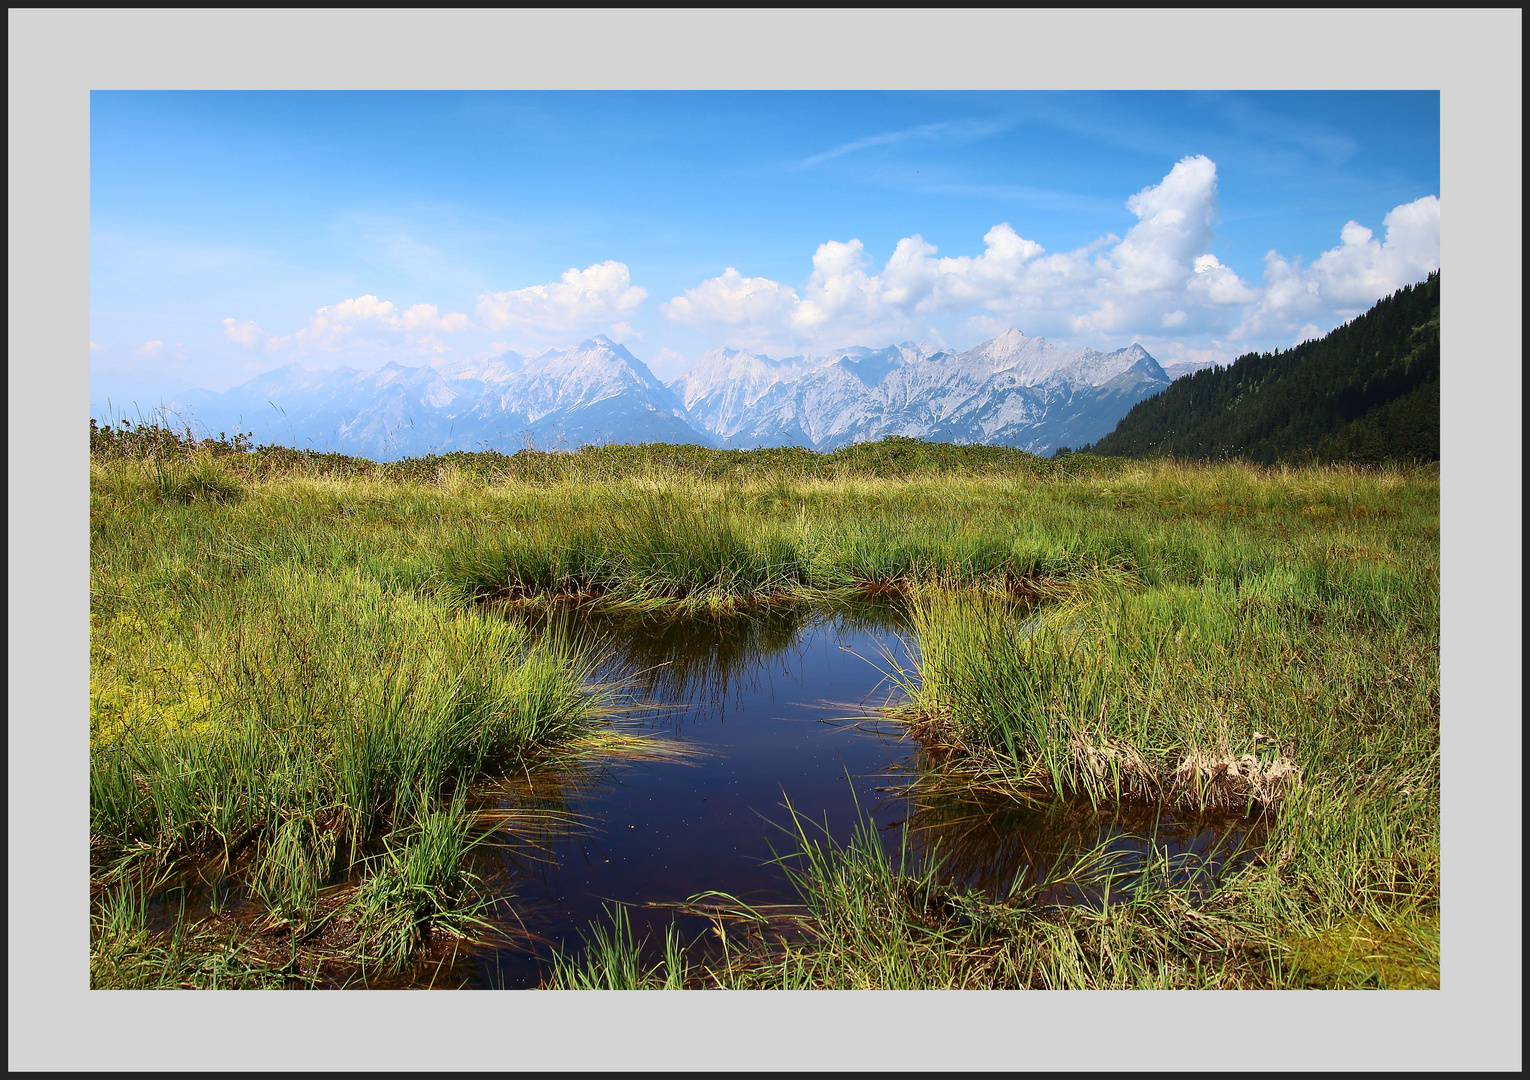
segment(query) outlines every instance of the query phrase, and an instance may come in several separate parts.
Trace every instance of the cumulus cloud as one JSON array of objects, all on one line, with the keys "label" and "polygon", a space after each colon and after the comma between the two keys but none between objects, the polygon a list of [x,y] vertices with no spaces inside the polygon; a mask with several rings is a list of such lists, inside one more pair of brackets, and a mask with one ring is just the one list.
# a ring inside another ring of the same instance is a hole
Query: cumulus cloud
[{"label": "cumulus cloud", "polygon": [[1383,220],[1387,238],[1377,243],[1371,230],[1351,220],[1341,231],[1341,245],[1322,254],[1312,265],[1312,273],[1320,283],[1321,294],[1332,304],[1367,307],[1377,299],[1422,278],[1439,267],[1440,233],[1439,199],[1431,195],[1393,209]]},{"label": "cumulus cloud", "polygon": [[[1231,338],[1263,329],[1294,333],[1301,323],[1338,320],[1345,305],[1363,307],[1438,266],[1438,200],[1432,197],[1395,209],[1386,219],[1387,239],[1379,243],[1358,223],[1344,227],[1341,247],[1325,253],[1307,269],[1270,253],[1262,288],[1245,281],[1212,252],[1218,213],[1217,170],[1213,160],[1198,154],[1177,162],[1162,180],[1126,198],[1125,206],[1138,219],[1122,238],[1109,233],[1074,251],[1050,253],[1006,222],[987,231],[981,254],[944,257],[917,232],[900,240],[880,270],[875,269],[860,239],[826,241],[815,251],[811,275],[797,287],[729,268],[660,306],[671,322],[725,334],[735,344],[826,345],[888,333],[905,333],[935,317],[969,314],[965,327],[971,334],[1019,325],[1028,333],[1086,336],[1102,344],[1134,338],[1183,342],[1189,335],[1232,350]],[[1253,317],[1259,311],[1284,312],[1302,315],[1295,321]]]},{"label": "cumulus cloud", "polygon": [[469,318],[463,313],[441,314],[435,305],[421,303],[399,312],[394,304],[370,293],[318,308],[307,326],[289,335],[270,335],[254,321],[227,317],[221,320],[225,339],[247,348],[263,348],[270,351],[294,346],[301,349],[337,350],[349,344],[366,343],[358,334],[373,332],[384,334],[384,339],[371,341],[374,346],[385,343],[388,335],[403,335],[405,347],[414,353],[429,355],[450,351],[437,335],[469,329]]},{"label": "cumulus cloud", "polygon": [[477,312],[487,326],[494,329],[518,328],[553,334],[566,333],[597,326],[614,326],[634,314],[647,298],[647,291],[631,284],[630,270],[625,264],[609,260],[583,269],[569,268],[558,282],[502,292],[486,292],[479,297]]},{"label": "cumulus cloud", "polygon": [[227,317],[220,321],[224,328],[224,335],[227,340],[248,348],[264,347],[269,352],[291,345],[292,339],[290,335],[276,336],[270,335],[252,320],[241,322],[231,317]]},{"label": "cumulus cloud", "polygon": [[1213,238],[1213,223],[1217,211],[1215,163],[1202,155],[1179,161],[1159,185],[1147,187],[1127,200],[1127,208],[1141,220],[1112,251],[1114,288],[1127,295],[1167,290],[1186,283],[1198,257],[1205,253]]},{"label": "cumulus cloud", "polygon": [[133,351],[135,354],[145,356],[156,356],[161,352],[164,343],[160,340],[151,340],[146,342]]},{"label": "cumulus cloud", "polygon": [[1272,249],[1265,257],[1264,287],[1257,301],[1247,312],[1238,332],[1249,336],[1273,333],[1293,333],[1302,341],[1321,324],[1330,327],[1367,309],[1377,300],[1440,269],[1440,206],[1438,197],[1430,195],[1396,207],[1384,217],[1385,239],[1377,242],[1371,229],[1351,220],[1341,228],[1339,245],[1322,253],[1309,267],[1303,267],[1299,258],[1287,259]]},{"label": "cumulus cloud", "polygon": [[1041,245],[1018,235],[1008,223],[1000,223],[983,236],[985,250],[981,255],[926,260],[926,272],[934,275],[930,294],[916,306],[916,310],[935,313],[977,304],[998,308],[1026,292],[1036,292],[1038,283],[1057,276],[1076,276],[1073,267],[1054,263],[1038,265],[1035,261],[1045,252]]},{"label": "cumulus cloud", "polygon": [[404,329],[417,330],[428,330],[444,332],[454,332],[467,329],[469,325],[468,317],[462,313],[449,313],[445,316],[439,315],[436,305],[420,303],[411,307],[404,312],[399,323]]},{"label": "cumulus cloud", "polygon": [[734,267],[728,267],[721,276],[705,281],[661,306],[661,312],[672,321],[684,325],[734,327],[772,324],[789,317],[801,301],[795,290],[764,277],[745,278]]},{"label": "cumulus cloud", "polygon": [[1235,272],[1221,264],[1215,255],[1207,253],[1198,257],[1193,261],[1193,274],[1185,284],[1186,291],[1210,304],[1219,305],[1232,305],[1249,303],[1259,297],[1259,291],[1240,280]]},{"label": "cumulus cloud", "polygon": [[1217,209],[1215,164],[1201,155],[1178,162],[1162,182],[1132,195],[1125,204],[1139,220],[1123,239],[1110,233],[1076,251],[1052,254],[1005,222],[987,231],[981,254],[940,257],[937,248],[917,233],[901,239],[880,271],[874,272],[860,240],[828,241],[817,248],[812,273],[799,290],[765,278],[746,278],[733,267],[664,304],[661,311],[675,323],[733,331],[733,336],[822,342],[857,331],[904,331],[930,317],[977,311],[967,325],[1003,327],[1020,318],[1037,331],[1086,331],[1116,334],[1151,333],[1208,321],[1197,313],[1253,300],[1258,294],[1209,253]]},{"label": "cumulus cloud", "polygon": [[860,240],[853,239],[847,243],[830,241],[820,245],[813,258],[813,269],[801,297],[791,315],[791,326],[803,337],[813,337],[825,327],[873,326],[884,320],[886,312],[881,279],[866,272],[869,263]]},{"label": "cumulus cloud", "polygon": [[222,320],[225,338],[230,341],[248,347],[253,347],[260,341],[264,340],[267,336],[252,319],[242,323],[231,317],[227,317]]},{"label": "cumulus cloud", "polygon": [[781,337],[795,341],[811,341],[853,332],[896,332],[907,329],[921,316],[943,314],[1010,298],[1028,262],[1043,252],[1040,245],[1019,236],[1008,224],[998,225],[985,234],[985,252],[977,257],[935,258],[938,250],[917,234],[900,240],[880,273],[874,273],[860,239],[821,243],[813,258],[813,271],[800,290],[763,277],[746,278],[734,267],[660,306],[663,314],[673,322],[703,328],[733,330],[739,339]]},{"label": "cumulus cloud", "polygon": [[317,309],[308,327],[298,330],[293,336],[298,342],[320,348],[331,349],[338,347],[345,338],[359,330],[375,329],[388,330],[401,328],[401,322],[395,312],[395,305],[390,301],[383,301],[374,295],[366,294]]}]

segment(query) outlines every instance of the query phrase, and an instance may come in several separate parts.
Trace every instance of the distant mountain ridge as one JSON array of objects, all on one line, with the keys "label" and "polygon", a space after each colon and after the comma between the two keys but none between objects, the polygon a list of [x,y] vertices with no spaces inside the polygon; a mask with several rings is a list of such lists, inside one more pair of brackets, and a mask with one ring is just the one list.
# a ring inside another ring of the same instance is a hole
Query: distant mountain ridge
[{"label": "distant mountain ridge", "polygon": [[878,350],[856,348],[779,360],[741,350],[714,348],[670,385],[694,421],[718,439],[737,445],[804,445],[824,452],[849,443],[899,435],[938,441],[1003,444],[1045,454],[1057,446],[1099,438],[1136,402],[1168,385],[1168,376],[1140,344],[1105,354],[1092,349],[1066,350],[1012,329],[961,354],[908,342]]},{"label": "distant mountain ridge", "polygon": [[1243,355],[1230,366],[1199,371],[1131,409],[1112,432],[1087,449],[1096,454],[1134,457],[1173,456],[1196,459],[1242,458],[1264,464],[1307,461],[1434,461],[1440,458],[1440,271],[1420,283],[1405,287],[1323,337],[1281,352]]},{"label": "distant mountain ridge", "polygon": [[606,442],[699,442],[711,446],[711,440],[687,421],[684,408],[644,364],[622,346],[601,335],[566,351],[551,350],[529,360],[514,353],[434,367],[407,367],[393,362],[370,374],[347,368],[316,370],[294,364],[268,372],[226,392],[188,391],[166,398],[168,409],[212,431],[251,431],[257,443],[273,442],[384,459],[457,450],[516,450],[530,442],[543,448]]},{"label": "distant mountain ridge", "polygon": [[510,352],[435,366],[408,367],[393,362],[369,374],[350,368],[321,370],[288,364],[223,393],[188,389],[164,398],[168,409],[212,432],[243,430],[256,440],[383,459],[437,452],[611,443],[660,442],[742,447],[796,445],[823,451],[893,435],[948,442],[1008,445],[1039,454],[1099,439],[1135,404],[1170,385],[1170,376],[1139,343],[1113,352],[1062,348],[1012,329],[961,353],[909,341],[879,349],[860,347],[777,359],[744,350],[715,348],[666,385],[624,347],[601,335],[568,350],[551,350],[530,358]]}]

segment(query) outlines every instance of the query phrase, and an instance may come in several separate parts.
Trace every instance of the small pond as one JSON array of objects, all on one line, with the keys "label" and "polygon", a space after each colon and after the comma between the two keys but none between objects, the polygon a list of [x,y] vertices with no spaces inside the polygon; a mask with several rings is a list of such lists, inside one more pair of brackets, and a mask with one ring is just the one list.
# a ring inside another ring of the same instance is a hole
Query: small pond
[{"label": "small pond", "polygon": [[[1043,905],[1100,904],[1107,898],[1098,873],[1070,875],[1078,853],[1102,847],[1113,877],[1108,896],[1120,897],[1150,866],[1158,877],[1196,888],[1256,854],[1260,829],[1236,814],[1176,818],[1152,806],[1092,807],[1085,801],[1021,804],[1008,797],[932,797],[913,788],[928,759],[921,746],[881,710],[901,700],[892,670],[913,671],[916,658],[904,618],[893,604],[864,604],[838,610],[777,608],[725,619],[620,617],[565,610],[535,620],[532,631],[572,633],[599,658],[595,679],[622,688],[614,723],[642,740],[645,751],[508,776],[475,792],[477,809],[504,811],[508,825],[475,851],[471,868],[497,899],[491,914],[507,933],[499,945],[464,953],[400,979],[371,977],[371,985],[532,989],[545,981],[554,951],[577,953],[592,921],[607,921],[611,904],[623,904],[635,934],[657,950],[672,923],[694,955],[715,954],[714,921],[686,904],[701,893],[722,893],[769,915],[799,910],[800,899],[778,857],[796,851],[790,812],[806,823],[809,836],[845,844],[866,820],[894,860],[937,857],[942,881],[1001,899],[1045,879],[1032,901]],[[214,900],[239,905],[226,880],[162,893],[151,904],[151,925],[165,931],[180,917],[207,915]]]},{"label": "small pond", "polygon": [[[844,844],[861,818],[870,818],[888,851],[922,856],[937,848],[945,880],[1000,897],[1055,870],[1059,854],[1108,843],[1118,870],[1140,868],[1153,845],[1169,856],[1177,879],[1211,875],[1249,852],[1248,824],[1237,817],[1171,822],[1149,808],[1101,813],[1086,804],[1025,807],[1008,800],[912,800],[907,790],[920,765],[920,746],[879,711],[900,698],[889,671],[915,667],[904,621],[895,606],[859,606],[838,610],[777,610],[720,620],[557,615],[603,656],[598,675],[627,687],[621,723],[654,741],[655,755],[508,780],[500,797],[506,806],[545,808],[555,823],[515,836],[483,855],[475,869],[507,897],[500,913],[523,928],[530,943],[484,952],[458,968],[453,980],[483,987],[536,987],[546,973],[550,950],[578,951],[582,932],[615,901],[627,906],[634,931],[658,941],[673,921],[687,942],[709,941],[710,920],[675,907],[710,889],[763,910],[799,900],[775,856],[794,850],[787,807]],[[1060,883],[1037,898],[1046,903],[1098,902],[1100,889]]]}]

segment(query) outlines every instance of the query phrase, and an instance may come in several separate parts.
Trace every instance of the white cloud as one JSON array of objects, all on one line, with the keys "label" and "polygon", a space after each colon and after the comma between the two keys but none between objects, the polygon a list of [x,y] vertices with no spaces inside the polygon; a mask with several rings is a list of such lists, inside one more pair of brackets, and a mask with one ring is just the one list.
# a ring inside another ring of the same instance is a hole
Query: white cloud
[{"label": "white cloud", "polygon": [[252,320],[248,320],[242,323],[231,317],[227,317],[221,320],[224,330],[226,340],[251,348],[262,345],[268,352],[283,348],[291,344],[293,339],[291,335],[274,336],[267,333]]},{"label": "white cloud", "polygon": [[852,334],[907,332],[919,316],[948,313],[1011,298],[1028,262],[1043,252],[1040,245],[1019,236],[1008,224],[1000,224],[985,234],[985,252],[977,257],[935,258],[937,249],[917,234],[900,240],[881,272],[873,274],[861,240],[823,242],[814,254],[812,272],[800,291],[764,277],[746,278],[732,267],[660,307],[672,322],[704,328],[731,330],[736,341],[821,341]]},{"label": "white cloud", "polygon": [[96,343],[94,341],[90,341],[90,351],[95,351],[99,350],[100,346]]},{"label": "white cloud", "polygon": [[1013,126],[1014,121],[1003,119],[978,120],[969,119],[926,124],[903,130],[864,137],[837,146],[803,160],[800,165],[810,166],[868,148],[899,143],[912,139],[950,139],[956,141],[970,141],[1003,131]]},{"label": "white cloud", "polygon": [[1248,310],[1238,331],[1249,336],[1277,333],[1296,334],[1299,342],[1310,328],[1332,327],[1406,285],[1416,283],[1440,267],[1440,204],[1437,196],[1429,196],[1395,207],[1383,220],[1387,237],[1378,243],[1370,229],[1352,220],[1340,230],[1340,245],[1322,253],[1309,267],[1303,267],[1299,258],[1287,259],[1272,249],[1265,257],[1265,285],[1258,302]]},{"label": "white cloud", "polygon": [[728,267],[720,277],[709,279],[662,305],[660,311],[670,320],[678,324],[706,328],[737,328],[744,331],[761,330],[768,336],[779,325],[788,321],[801,301],[795,290],[764,277],[745,278],[734,267]]},{"label": "white cloud", "polygon": [[1439,267],[1440,235],[1439,199],[1432,195],[1397,207],[1385,216],[1386,240],[1378,244],[1370,230],[1351,220],[1341,231],[1341,245],[1322,254],[1313,264],[1312,273],[1319,280],[1322,294],[1331,304],[1367,307],[1376,300],[1422,278]]},{"label": "white cloud", "polygon": [[374,295],[366,294],[317,309],[308,327],[299,330],[293,335],[297,342],[325,349],[335,349],[347,337],[358,330],[371,329],[392,329],[399,326],[399,320],[395,313],[395,305],[390,301],[382,301]]},{"label": "white cloud", "polygon": [[263,340],[266,336],[253,320],[241,323],[231,317],[226,317],[221,321],[224,328],[224,335],[229,341],[249,347],[254,347],[258,341]]},{"label": "white cloud", "polygon": [[450,351],[450,347],[443,342],[434,334],[412,335],[407,344],[407,349],[411,354],[435,357]]},{"label": "white cloud", "polygon": [[1222,265],[1214,255],[1208,253],[1197,257],[1193,264],[1194,276],[1189,279],[1186,285],[1187,292],[1199,297],[1212,304],[1243,304],[1258,299],[1259,291],[1243,283],[1232,270]]},{"label": "white cloud", "polygon": [[1041,245],[1020,236],[1008,223],[1001,223],[984,234],[985,251],[979,256],[933,258],[938,250],[917,234],[899,241],[881,276],[883,302],[902,313],[945,313],[979,305],[994,306],[1014,299],[1026,291],[1027,279],[1034,272],[1033,261],[1045,252]]},{"label": "white cloud", "polygon": [[413,306],[404,312],[400,320],[400,325],[406,329],[420,329],[447,332],[454,332],[467,329],[469,325],[468,317],[462,313],[449,313],[444,316],[439,315],[436,305],[420,303]]},{"label": "white cloud", "polygon": [[147,341],[138,348],[134,350],[134,354],[145,356],[154,356],[159,354],[163,347],[163,341],[159,340]]},{"label": "white cloud", "polygon": [[663,313],[674,322],[730,331],[734,338],[826,343],[853,334],[906,332],[928,318],[979,311],[967,325],[1004,327],[1023,320],[1032,332],[1084,331],[1114,335],[1154,334],[1166,328],[1190,328],[1220,318],[1220,307],[1252,301],[1258,294],[1209,253],[1217,209],[1215,164],[1201,155],[1178,162],[1160,184],[1147,187],[1126,201],[1139,220],[1123,239],[1109,234],[1075,251],[1048,255],[1040,244],[1019,234],[1007,221],[987,231],[982,254],[939,258],[937,248],[916,234],[900,239],[880,273],[873,272],[860,240],[825,242],[814,255],[812,273],[799,290],[765,278],[745,278],[733,267],[662,306]]},{"label": "white cloud", "polygon": [[471,327],[468,317],[461,313],[441,314],[435,304],[417,304],[400,313],[391,301],[385,301],[372,294],[365,294],[318,308],[307,326],[289,335],[273,336],[251,320],[240,321],[232,317],[222,318],[223,334],[228,341],[250,348],[260,347],[272,351],[289,347],[334,351],[347,346],[355,348],[386,347],[386,339],[368,339],[357,336],[369,331],[386,335],[404,335],[404,348],[415,354],[430,355],[450,351],[436,334],[462,331]]},{"label": "white cloud", "polygon": [[1127,200],[1127,207],[1141,220],[1112,251],[1115,268],[1114,283],[1117,289],[1129,295],[1174,288],[1186,282],[1198,256],[1206,252],[1213,239],[1213,222],[1217,211],[1215,163],[1203,156],[1188,157],[1177,163],[1159,185],[1147,187]]},{"label": "white cloud", "polygon": [[558,282],[497,293],[485,293],[480,296],[477,309],[479,315],[489,327],[496,329],[514,327],[555,334],[602,326],[612,326],[631,316],[647,298],[646,290],[632,285],[628,267],[622,263],[610,260],[581,269],[569,268]]},{"label": "white cloud", "polygon": [[[1138,220],[1121,238],[1108,233],[1076,250],[1050,254],[1005,222],[987,231],[981,254],[940,257],[936,247],[916,233],[900,240],[880,271],[875,271],[860,239],[826,241],[814,253],[812,274],[797,288],[763,277],[746,277],[733,266],[664,303],[660,310],[672,322],[722,333],[735,345],[825,346],[913,332],[932,318],[967,315],[966,330],[975,334],[1017,325],[1029,333],[1087,335],[1101,345],[1138,338],[1162,343],[1215,340],[1217,355],[1260,332],[1294,333],[1300,323],[1338,320],[1347,304],[1357,310],[1438,267],[1438,200],[1432,196],[1397,208],[1386,217],[1387,239],[1380,244],[1358,223],[1344,227],[1341,246],[1322,255],[1308,270],[1270,253],[1263,289],[1245,281],[1213,254],[1218,206],[1216,164],[1198,154],[1179,160],[1161,181],[1130,196],[1125,204]],[[1288,309],[1298,320],[1265,317]]]},{"label": "white cloud", "polygon": [[886,319],[881,280],[866,273],[867,260],[861,240],[853,239],[847,243],[832,241],[821,244],[813,258],[813,269],[800,300],[791,315],[792,328],[805,337],[813,337],[824,327],[874,326]]}]

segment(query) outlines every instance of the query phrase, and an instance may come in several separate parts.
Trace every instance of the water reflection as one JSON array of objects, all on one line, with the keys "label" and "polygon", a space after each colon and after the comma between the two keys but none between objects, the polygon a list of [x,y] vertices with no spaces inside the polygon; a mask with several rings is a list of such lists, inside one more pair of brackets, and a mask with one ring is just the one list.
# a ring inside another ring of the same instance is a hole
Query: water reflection
[{"label": "water reflection", "polygon": [[1263,822],[1234,814],[1200,815],[1171,814],[1156,806],[1130,805],[1096,809],[1086,801],[1022,803],[1006,797],[944,799],[913,808],[908,822],[910,853],[922,863],[933,860],[939,863],[941,878],[954,886],[977,890],[996,900],[1023,894],[1038,905],[1100,904],[1107,894],[1121,899],[1144,887],[1184,889],[1196,894],[1209,888],[1219,874],[1245,864],[1257,851],[1265,830]]},{"label": "water reflection", "polygon": [[1036,904],[1097,904],[1144,886],[1206,888],[1218,873],[1249,858],[1259,839],[1257,827],[1240,818],[1171,818],[1142,806],[1099,811],[1085,803],[1019,803],[1008,797],[931,798],[911,785],[927,759],[900,727],[880,718],[879,708],[895,698],[889,667],[914,668],[905,615],[893,603],[825,611],[782,606],[742,617],[669,619],[565,611],[539,616],[535,631],[578,634],[601,655],[600,675],[627,687],[625,721],[644,728],[657,750],[646,759],[608,761],[508,778],[495,796],[505,808],[535,806],[550,812],[545,829],[510,831],[484,868],[510,896],[505,905],[542,944],[530,953],[505,950],[482,959],[484,985],[537,985],[548,948],[578,949],[581,932],[614,901],[629,905],[635,932],[659,939],[672,920],[697,940],[711,927],[704,918],[676,913],[688,897],[714,890],[772,910],[799,900],[776,856],[791,847],[786,806],[843,845],[861,817],[869,817],[893,858],[938,859],[943,880],[996,898],[1019,897]]},{"label": "water reflection", "polygon": [[[599,659],[599,677],[626,687],[629,705],[639,714],[667,706],[689,707],[701,714],[721,714],[743,696],[758,691],[761,679],[776,671],[788,677],[812,664],[803,654],[817,636],[807,632],[828,629],[840,648],[868,647],[866,660],[875,664],[888,644],[906,661],[907,647],[897,638],[908,630],[904,608],[888,601],[824,609],[792,604],[764,605],[741,615],[685,617],[566,608],[520,616],[536,634],[557,633],[583,643]],[[868,692],[883,680],[875,678]],[[869,663],[862,674],[873,673]]]}]

